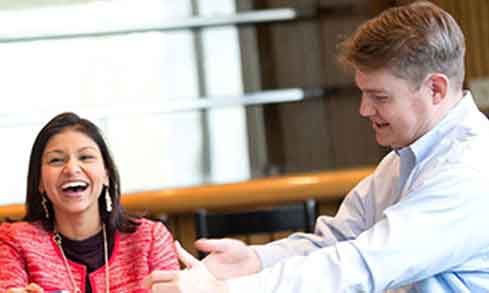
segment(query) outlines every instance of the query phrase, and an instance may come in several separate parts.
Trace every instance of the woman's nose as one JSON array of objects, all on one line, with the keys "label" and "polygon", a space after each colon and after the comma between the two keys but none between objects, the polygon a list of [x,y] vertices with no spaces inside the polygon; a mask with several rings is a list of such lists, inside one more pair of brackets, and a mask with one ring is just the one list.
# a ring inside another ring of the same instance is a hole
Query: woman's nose
[{"label": "woman's nose", "polygon": [[69,159],[65,164],[64,168],[64,172],[68,173],[69,174],[75,174],[81,171],[79,163],[75,160]]}]

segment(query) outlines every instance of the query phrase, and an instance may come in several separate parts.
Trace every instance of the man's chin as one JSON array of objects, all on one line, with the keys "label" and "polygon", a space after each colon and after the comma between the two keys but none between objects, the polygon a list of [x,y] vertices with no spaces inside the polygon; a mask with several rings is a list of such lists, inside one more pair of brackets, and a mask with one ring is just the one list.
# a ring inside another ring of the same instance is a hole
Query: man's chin
[{"label": "man's chin", "polygon": [[384,139],[377,136],[376,137],[376,141],[379,146],[385,147],[394,148],[394,145],[393,147],[392,142],[390,142]]}]

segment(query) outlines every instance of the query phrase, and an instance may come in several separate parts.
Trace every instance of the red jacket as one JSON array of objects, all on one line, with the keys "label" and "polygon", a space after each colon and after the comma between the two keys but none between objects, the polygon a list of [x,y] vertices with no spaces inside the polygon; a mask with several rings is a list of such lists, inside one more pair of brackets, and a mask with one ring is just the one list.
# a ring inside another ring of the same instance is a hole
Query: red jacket
[{"label": "red jacket", "polygon": [[[29,282],[34,282],[41,286],[45,291],[66,290],[71,290],[73,287],[66,268],[60,251],[53,239],[53,233],[45,231],[39,224],[23,222],[0,225],[0,293],[5,292],[7,288],[18,287],[25,287]],[[148,292],[141,287],[143,279],[151,272],[156,269],[160,270],[179,269],[179,264],[176,255],[172,236],[162,223],[141,219],[141,224],[134,233],[124,233],[116,232],[114,247],[109,260],[110,292]],[[90,280],[93,292],[105,292],[105,265],[90,274]],[[80,289],[85,293],[86,266],[69,261],[73,276]]]}]

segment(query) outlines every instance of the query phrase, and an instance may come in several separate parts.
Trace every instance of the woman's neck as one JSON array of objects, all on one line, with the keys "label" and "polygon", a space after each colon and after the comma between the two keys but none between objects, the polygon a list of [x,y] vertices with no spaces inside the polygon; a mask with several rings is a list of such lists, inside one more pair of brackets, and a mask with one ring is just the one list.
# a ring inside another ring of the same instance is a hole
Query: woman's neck
[{"label": "woman's neck", "polygon": [[56,217],[55,226],[56,230],[64,236],[72,240],[83,240],[88,238],[100,232],[102,228],[102,223],[99,217],[88,218],[76,217],[72,217],[68,218],[59,216]]}]

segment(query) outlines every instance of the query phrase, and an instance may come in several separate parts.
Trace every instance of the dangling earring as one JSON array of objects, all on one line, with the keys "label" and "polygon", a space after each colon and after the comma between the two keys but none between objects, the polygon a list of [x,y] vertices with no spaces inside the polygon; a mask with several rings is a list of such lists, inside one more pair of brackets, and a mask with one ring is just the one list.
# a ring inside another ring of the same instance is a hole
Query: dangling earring
[{"label": "dangling earring", "polygon": [[109,214],[112,210],[112,200],[110,196],[109,187],[107,186],[105,190],[105,196],[106,206],[106,210]]},{"label": "dangling earring", "polygon": [[49,212],[47,204],[47,200],[45,196],[43,195],[42,194],[42,199],[41,203],[44,210],[46,220],[47,219],[49,219]]}]

